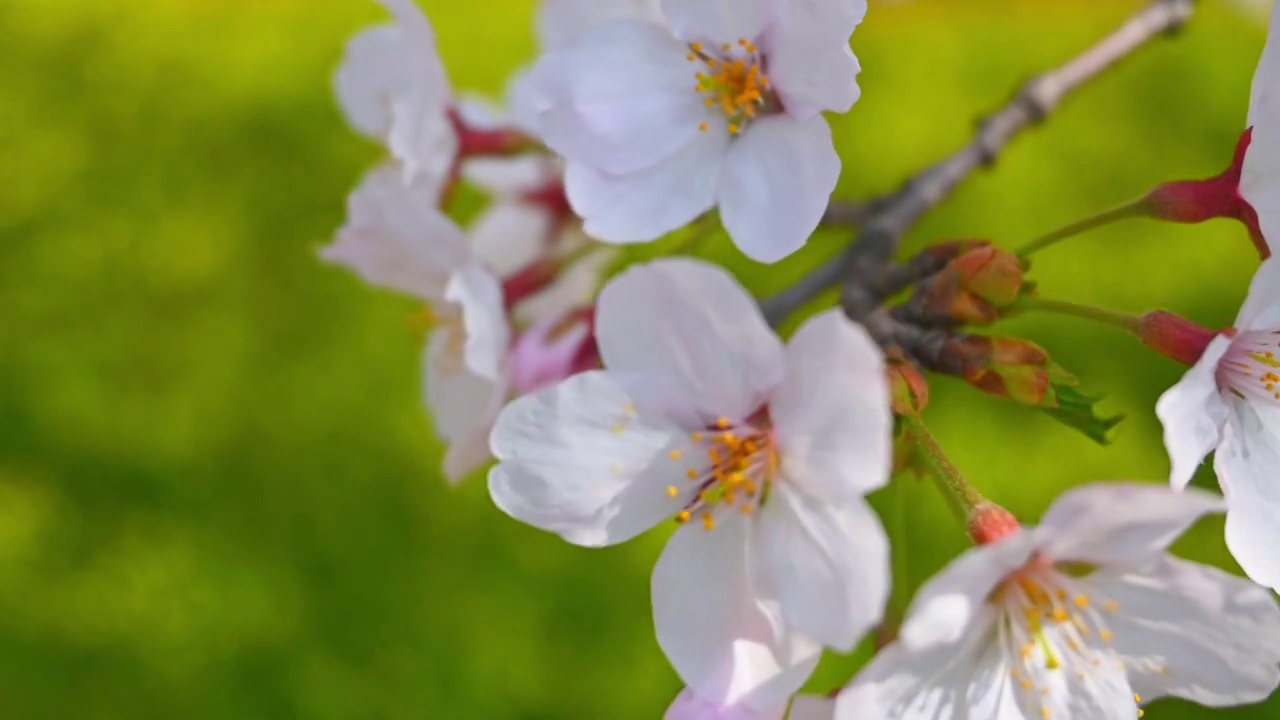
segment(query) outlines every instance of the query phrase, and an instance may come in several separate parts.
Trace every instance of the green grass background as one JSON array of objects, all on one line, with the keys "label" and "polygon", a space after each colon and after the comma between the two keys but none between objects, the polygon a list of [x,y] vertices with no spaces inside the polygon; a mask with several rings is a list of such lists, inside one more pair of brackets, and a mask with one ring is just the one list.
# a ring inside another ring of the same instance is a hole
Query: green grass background
[{"label": "green grass background", "polygon": [[[680,686],[652,639],[647,580],[663,531],[612,550],[581,550],[502,516],[491,504],[480,476],[451,491],[438,475],[439,446],[418,401],[419,340],[405,325],[410,304],[315,262],[315,250],[342,220],[344,195],[378,151],[346,129],[331,99],[330,77],[347,36],[382,14],[361,0],[6,0],[0,4],[0,472],[0,718],[657,718]],[[1151,47],[1090,87],[932,215],[910,236],[908,250],[939,238],[981,236],[1012,244],[1135,195],[1161,180],[1216,173],[1225,164],[1241,127],[1263,30],[1256,20],[1210,0],[1180,38]],[[852,113],[833,120],[846,169],[837,194],[853,198],[893,188],[906,174],[964,141],[977,115],[1003,101],[1017,82],[1073,53],[1139,5],[1135,0],[1067,3],[1025,0],[919,0],[876,5],[855,38],[865,95]],[[1056,318],[1026,317],[1006,328],[1042,343],[1128,418],[1113,445],[1102,449],[1039,415],[983,397],[948,379],[936,382],[930,420],[954,459],[989,496],[1033,520],[1062,488],[1093,479],[1161,479],[1168,469],[1152,404],[1181,370],[1108,330]],[[1257,260],[1242,229],[1227,222],[1172,228],[1136,220],[1070,242],[1038,257],[1035,275],[1045,294],[1133,310],[1165,306],[1213,326],[1229,325]],[[496,91],[513,65],[531,57],[530,0],[425,0],[457,87]],[[897,535],[907,580],[896,601],[965,546],[964,536],[929,486],[905,477],[875,498]],[[753,266],[722,241],[704,253],[728,263],[759,293],[775,289],[836,250],[845,236],[834,231],[777,267]],[[1206,521],[1177,547],[1187,555],[1233,567],[1221,544],[1221,521]],[[1150,707],[1147,718],[1275,718],[1280,699],[1255,708],[1213,713],[1171,703]],[[826,660],[811,685],[824,691],[844,681],[863,656]]]}]

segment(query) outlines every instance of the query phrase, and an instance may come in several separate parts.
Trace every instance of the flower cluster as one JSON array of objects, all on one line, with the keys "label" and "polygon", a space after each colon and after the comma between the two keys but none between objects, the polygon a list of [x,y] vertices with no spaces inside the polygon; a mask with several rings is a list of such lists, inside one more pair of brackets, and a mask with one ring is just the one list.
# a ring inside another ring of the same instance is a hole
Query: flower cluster
[{"label": "flower cluster", "polygon": [[[1215,708],[1265,700],[1280,684],[1280,555],[1280,491],[1269,471],[1280,462],[1280,259],[1264,260],[1234,327],[1217,333],[1161,311],[1137,317],[1040,298],[1026,276],[1031,252],[1101,221],[1089,220],[1015,254],[985,241],[943,242],[856,289],[871,300],[815,313],[784,341],[746,289],[720,266],[683,256],[628,263],[614,245],[652,241],[713,217],[747,258],[773,263],[799,250],[826,216],[841,168],[825,113],[848,112],[860,96],[850,39],[866,12],[865,0],[543,0],[536,14],[540,56],[511,75],[503,107],[454,92],[436,48],[432,26],[412,0],[380,0],[393,20],[354,36],[334,80],[339,103],[353,128],[386,148],[386,157],[350,193],[346,221],[321,257],[425,305],[424,400],[447,448],[443,473],[454,482],[491,463],[487,489],[501,512],[583,547],[615,545],[661,525],[675,529],[652,572],[655,639],[686,686],[666,711],[667,720],[936,720],[940,718],[1115,720],[1139,717],[1150,700],[1172,695]],[[1099,440],[1111,426],[1045,350],[1024,340],[963,333],[1033,309],[1062,311],[1119,325],[1191,370],[1157,404],[1172,465],[1171,485],[1096,482],[1066,492],[1030,527],[984,497],[951,464],[922,421],[929,395],[924,370],[957,376],[982,390],[1041,410]],[[1247,129],[1230,170],[1211,180],[1167,183],[1104,221],[1138,213],[1183,222],[1226,216],[1242,221],[1265,258],[1280,206],[1280,163],[1273,124],[1280,58],[1269,44],[1258,70]],[[900,625],[889,620],[890,543],[867,497],[907,466],[925,469],[962,512],[975,546],[918,590]],[[1250,579],[1171,556],[1167,547],[1201,516],[1226,511],[1226,543]],[[850,652],[876,630],[876,655],[843,689],[821,696],[799,694],[825,651]],[[1187,486],[1197,466],[1211,451],[1224,496]],[[483,208],[459,226],[456,189],[465,185],[487,197]],[[885,303],[913,285],[916,293],[896,308]]]}]

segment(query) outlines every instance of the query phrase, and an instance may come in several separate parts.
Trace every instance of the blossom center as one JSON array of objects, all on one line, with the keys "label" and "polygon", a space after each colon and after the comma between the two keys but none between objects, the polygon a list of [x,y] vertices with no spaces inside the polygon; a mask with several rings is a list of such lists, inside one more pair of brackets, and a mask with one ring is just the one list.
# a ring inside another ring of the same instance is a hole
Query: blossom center
[{"label": "blossom center", "polygon": [[713,427],[690,433],[689,438],[694,447],[688,459],[682,450],[671,450],[668,454],[673,461],[692,461],[693,465],[684,472],[693,491],[670,485],[666,491],[671,498],[688,498],[674,518],[683,525],[698,516],[707,531],[715,528],[717,513],[735,511],[749,515],[760,506],[777,471],[778,453],[774,435],[766,419],[758,424],[734,424],[724,417],[719,417]]},{"label": "blossom center", "polygon": [[[1002,613],[998,628],[999,641],[1009,665],[1019,703],[1028,717],[1051,718],[1061,705],[1061,690],[1104,681],[1108,673],[1124,672],[1123,660],[1109,647],[1114,638],[1105,618],[1120,612],[1120,603],[1096,596],[1084,582],[1034,559],[1031,564],[1011,575],[996,591],[992,601]],[[1135,703],[1141,703],[1141,697],[1134,696]],[[1136,714],[1140,718],[1144,712],[1139,708]],[[1152,668],[1158,673],[1164,668]]]},{"label": "blossom center", "polygon": [[[750,120],[767,108],[767,103],[773,99],[768,77],[764,69],[764,59],[755,44],[742,37],[735,47],[726,43],[718,48],[710,48],[698,43],[690,44],[687,59],[703,67],[695,73],[696,83],[695,88],[709,109],[719,109],[727,119],[727,128],[730,134],[738,134]],[[709,124],[704,122],[699,126],[702,131],[709,130]]]},{"label": "blossom center", "polygon": [[1219,386],[1247,399],[1274,403],[1280,400],[1280,359],[1276,355],[1276,348],[1280,346],[1280,332],[1245,332],[1235,338],[1219,365],[1217,377]]}]

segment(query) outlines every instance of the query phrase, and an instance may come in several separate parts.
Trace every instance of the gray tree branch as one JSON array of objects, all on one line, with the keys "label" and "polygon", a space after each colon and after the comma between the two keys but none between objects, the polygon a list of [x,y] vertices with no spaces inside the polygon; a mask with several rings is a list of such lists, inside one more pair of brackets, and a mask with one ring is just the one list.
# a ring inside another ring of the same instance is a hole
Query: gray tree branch
[{"label": "gray tree branch", "polygon": [[[1005,106],[983,119],[971,141],[951,155],[909,178],[900,190],[875,203],[871,211],[861,218],[861,229],[847,250],[804,276],[791,287],[762,301],[761,306],[770,323],[777,325],[800,306],[828,288],[840,284],[842,307],[850,318],[864,322],[879,307],[887,294],[902,288],[886,287],[884,277],[910,275],[892,262],[900,239],[924,214],[947,198],[961,182],[980,168],[990,165],[1017,134],[1049,116],[1068,95],[1153,39],[1182,25],[1193,13],[1193,0],[1153,0],[1111,33],[1063,65],[1027,81]],[[895,326],[894,340],[902,340],[901,328]]]}]

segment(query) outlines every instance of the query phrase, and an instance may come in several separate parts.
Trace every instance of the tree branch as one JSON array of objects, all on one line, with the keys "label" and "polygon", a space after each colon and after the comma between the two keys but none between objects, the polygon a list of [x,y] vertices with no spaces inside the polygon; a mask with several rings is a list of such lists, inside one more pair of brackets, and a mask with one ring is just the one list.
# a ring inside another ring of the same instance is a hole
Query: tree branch
[{"label": "tree branch", "polygon": [[1192,15],[1192,0],[1153,0],[1116,30],[1063,65],[1028,81],[1003,108],[983,119],[971,141],[955,153],[911,177],[898,192],[888,196],[864,222],[861,231],[847,250],[809,273],[790,288],[760,302],[769,322],[777,325],[795,309],[836,283],[841,282],[841,305],[850,317],[861,322],[879,307],[884,297],[877,290],[878,279],[886,273],[901,238],[924,214],[944,200],[964,180],[979,168],[991,165],[1010,141],[1024,129],[1047,118],[1068,95],[1159,35],[1182,25]]}]

